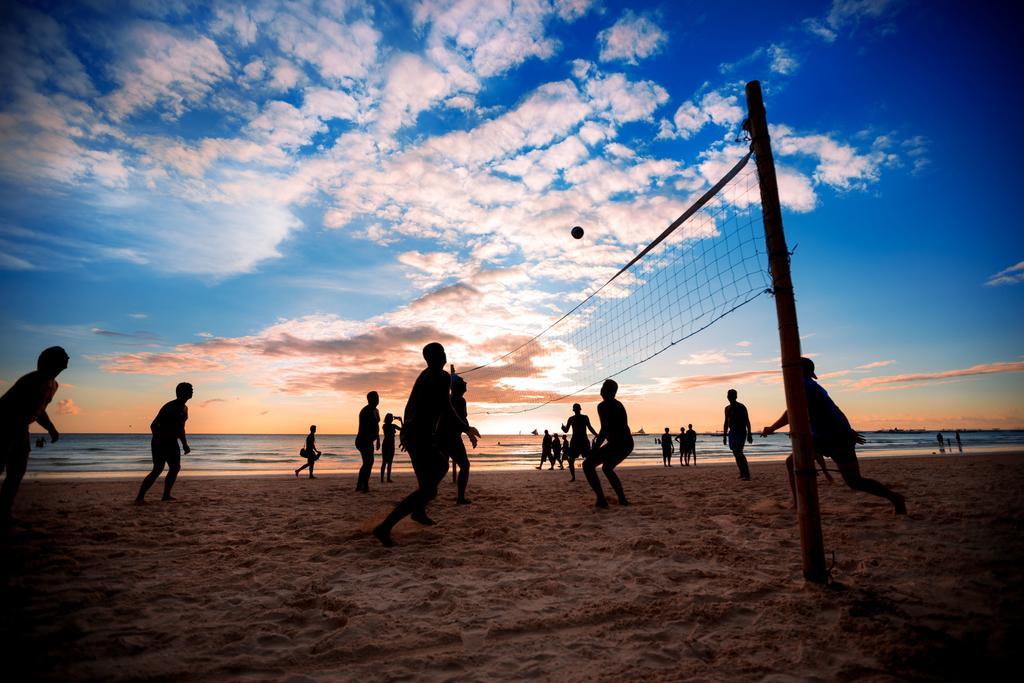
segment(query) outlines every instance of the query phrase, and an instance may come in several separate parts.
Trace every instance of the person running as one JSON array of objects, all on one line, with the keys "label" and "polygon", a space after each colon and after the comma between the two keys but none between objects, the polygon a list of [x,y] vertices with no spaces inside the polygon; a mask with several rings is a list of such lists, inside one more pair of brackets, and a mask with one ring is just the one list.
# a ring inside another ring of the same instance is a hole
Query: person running
[{"label": "person running", "polygon": [[542,454],[540,464],[535,468],[542,471],[543,465],[551,456],[552,442],[552,438],[548,430],[545,430],[543,439],[542,440]]},{"label": "person running", "polygon": [[627,413],[622,403],[615,399],[618,387],[614,380],[608,379],[603,384],[600,392],[603,400],[598,406],[598,414],[600,421],[600,429],[595,439],[592,452],[582,466],[588,482],[596,494],[596,507],[607,508],[608,504],[596,473],[597,466],[601,464],[603,472],[616,493],[620,505],[628,505],[621,483],[613,469],[633,451],[634,443],[628,424]]},{"label": "person running", "polygon": [[752,432],[748,412],[745,406],[736,400],[738,395],[736,389],[731,389],[726,393],[730,404],[725,407],[725,419],[723,429],[723,443],[728,445],[734,456],[740,472],[740,479],[744,481],[750,481],[749,467],[743,451],[745,442],[753,443]]},{"label": "person running", "polygon": [[665,427],[663,435],[660,440],[660,444],[662,449],[663,463],[664,466],[671,467],[671,459],[673,452],[673,439],[669,427]]},{"label": "person running", "polygon": [[[442,427],[443,435],[441,441],[443,447],[452,460],[453,473],[458,469],[457,480],[457,504],[465,505],[471,502],[465,495],[469,477],[470,464],[462,435],[468,425],[468,410],[465,396],[468,386],[464,379],[452,373],[451,403],[458,420],[448,419],[444,420]],[[474,440],[473,447],[477,445]]]},{"label": "person running", "polygon": [[185,432],[185,424],[188,419],[187,401],[193,397],[194,392],[191,383],[184,382],[178,384],[175,390],[176,398],[163,406],[150,425],[152,434],[151,449],[153,464],[151,472],[144,478],[134,503],[140,505],[145,503],[145,495],[167,465],[168,469],[164,486],[163,501],[175,500],[170,494],[181,467],[180,460],[182,453],[186,455],[191,452]]},{"label": "person running", "polygon": [[375,450],[380,448],[380,442],[379,425],[380,419],[377,407],[379,403],[379,396],[376,391],[372,391],[367,394],[367,405],[360,410],[358,421],[358,431],[355,441],[355,445],[361,455],[362,463],[358,474],[356,492],[369,493],[369,480],[373,467]]},{"label": "person running", "polygon": [[390,413],[386,413],[382,429],[384,435],[381,446],[382,461],[381,472],[381,483],[385,483],[385,473],[387,483],[392,483],[391,474],[394,455],[395,452],[396,434],[401,431],[401,425],[394,422],[396,420],[401,423],[401,417],[397,417]]},{"label": "person running", "polygon": [[[415,382],[405,408],[402,431],[402,442],[409,454],[418,485],[417,489],[400,502],[372,533],[385,547],[395,545],[390,535],[394,525],[407,516],[424,525],[436,524],[426,513],[426,505],[436,497],[438,484],[445,476],[448,466],[448,457],[437,448],[437,427],[442,419],[449,419],[458,424],[462,418],[455,412],[450,399],[451,378],[444,368],[448,359],[441,343],[433,342],[424,346],[423,355],[427,365]],[[460,423],[460,427],[469,437],[474,448],[481,433],[468,424]]]},{"label": "person running", "polygon": [[31,447],[29,427],[35,421],[48,432],[52,443],[58,442],[60,434],[46,412],[59,387],[56,378],[68,365],[69,357],[62,347],[54,346],[44,350],[37,359],[37,369],[19,378],[0,398],[0,473],[7,472],[0,490],[0,522],[10,518],[14,501],[26,470]]},{"label": "person running", "polygon": [[295,476],[298,477],[299,472],[308,468],[309,472],[309,479],[314,479],[314,463],[321,457],[322,453],[316,448],[315,443],[316,425],[311,425],[309,433],[306,438],[305,445],[300,454],[308,460],[306,464],[295,470]]},{"label": "person running", "polygon": [[597,432],[593,428],[588,416],[581,413],[581,407],[579,403],[574,403],[572,407],[573,413],[561,427],[562,433],[567,433],[572,429],[572,435],[568,443],[564,456],[568,463],[571,477],[569,481],[575,481],[575,460],[582,455],[584,458],[589,457],[591,450],[591,444],[587,431],[597,436]]},{"label": "person running", "polygon": [[688,429],[686,433],[689,457],[687,461],[692,460],[693,466],[696,466],[696,446],[697,434],[693,428],[692,424],[688,424]]},{"label": "person running", "polygon": [[549,469],[553,470],[555,463],[559,464],[560,469],[564,469],[564,466],[562,462],[562,443],[557,432],[552,438],[552,448],[550,465]]},{"label": "person running", "polygon": [[[856,445],[865,443],[864,436],[853,430],[846,417],[816,380],[813,360],[804,357],[800,359],[807,399],[814,453],[820,465],[824,468],[824,457],[832,458],[849,489],[885,498],[893,504],[895,514],[902,515],[907,513],[904,497],[878,482],[862,476],[855,450]],[[787,411],[775,423],[762,429],[762,436],[767,436],[789,423]],[[791,454],[786,461],[790,487],[795,505],[796,494],[793,459]]]}]

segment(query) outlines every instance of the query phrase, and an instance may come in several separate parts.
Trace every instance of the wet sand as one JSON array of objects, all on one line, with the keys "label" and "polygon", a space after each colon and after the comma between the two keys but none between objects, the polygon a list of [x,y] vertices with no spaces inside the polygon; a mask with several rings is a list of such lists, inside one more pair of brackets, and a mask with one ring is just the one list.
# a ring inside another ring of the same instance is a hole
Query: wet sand
[{"label": "wet sand", "polygon": [[376,681],[381,680],[750,680],[954,680],[992,676],[1024,643],[1024,457],[1011,454],[865,460],[862,471],[906,494],[910,515],[896,518],[887,502],[834,485],[821,485],[825,544],[836,560],[831,587],[808,586],[800,577],[799,541],[781,464],[752,465],[753,482],[739,483],[735,466],[629,468],[621,476],[633,506],[596,511],[586,482],[568,483],[568,472],[484,472],[471,477],[468,507],[456,507],[450,477],[429,512],[440,524],[427,528],[406,520],[395,529],[396,548],[384,549],[367,533],[414,484],[408,474],[383,487],[374,477],[370,495],[353,494],[354,475],[296,479],[289,473],[278,477],[179,478],[173,503],[159,503],[160,481],[143,508],[131,505],[138,481],[40,480],[25,482],[15,510],[19,522],[0,534],[0,646],[21,672],[10,680]]}]

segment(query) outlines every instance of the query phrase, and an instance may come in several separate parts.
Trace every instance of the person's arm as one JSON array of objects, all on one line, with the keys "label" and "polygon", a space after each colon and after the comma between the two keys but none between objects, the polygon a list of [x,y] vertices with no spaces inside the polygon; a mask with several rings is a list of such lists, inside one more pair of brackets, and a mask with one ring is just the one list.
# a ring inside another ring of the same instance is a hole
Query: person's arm
[{"label": "person's arm", "polygon": [[815,453],[814,457],[821,469],[826,479],[830,484],[833,483],[833,479],[830,473],[827,468],[825,458],[819,453]]},{"label": "person's arm", "polygon": [[187,407],[183,405],[183,419],[182,419],[179,437],[183,447],[183,453],[187,455],[191,450],[187,442],[185,427],[185,422],[187,421],[188,415]]},{"label": "person's arm", "polygon": [[729,410],[729,406],[726,406],[725,411],[725,418],[723,424],[723,444],[728,444],[728,436]]},{"label": "person's arm", "polygon": [[596,437],[598,433],[595,431],[588,417],[587,416],[586,421],[586,428]]},{"label": "person's arm", "polygon": [[50,437],[52,442],[58,441],[60,434],[52,422],[45,410],[43,410],[38,414],[37,419],[38,424],[46,429]]},{"label": "person's arm", "polygon": [[601,429],[596,433],[593,448],[598,448],[606,439],[606,424],[608,420],[606,415],[607,409],[604,408],[604,403],[598,405],[598,415],[601,422]]},{"label": "person's arm", "polygon": [[567,433],[569,430],[572,423],[573,418],[571,417],[570,417],[567,422],[566,424],[561,425],[561,429],[563,433]]},{"label": "person's arm", "polygon": [[776,422],[769,426],[764,427],[761,434],[763,438],[775,432],[779,429],[789,424],[788,417],[788,411],[782,414]]},{"label": "person's arm", "polygon": [[748,411],[744,410],[745,423],[747,434],[747,439],[748,443],[753,443],[752,431],[752,427],[750,422],[749,415]]}]

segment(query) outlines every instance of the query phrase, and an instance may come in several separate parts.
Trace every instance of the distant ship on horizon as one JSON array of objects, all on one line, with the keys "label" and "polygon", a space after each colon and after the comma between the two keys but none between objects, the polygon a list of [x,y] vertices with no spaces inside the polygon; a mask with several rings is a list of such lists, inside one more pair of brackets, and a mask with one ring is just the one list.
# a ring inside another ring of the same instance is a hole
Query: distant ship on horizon
[{"label": "distant ship on horizon", "polygon": [[634,432],[635,435],[640,435],[642,436],[647,434],[643,428],[642,426],[638,431]]}]

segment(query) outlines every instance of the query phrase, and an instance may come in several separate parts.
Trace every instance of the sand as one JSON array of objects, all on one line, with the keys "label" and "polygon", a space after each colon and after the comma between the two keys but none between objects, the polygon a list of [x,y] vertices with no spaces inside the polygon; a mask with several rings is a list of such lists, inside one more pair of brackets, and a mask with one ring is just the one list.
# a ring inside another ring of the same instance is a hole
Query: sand
[{"label": "sand", "polygon": [[906,494],[910,515],[896,518],[887,502],[834,485],[821,487],[826,548],[835,551],[834,585],[819,588],[801,580],[797,531],[781,465],[752,465],[753,482],[738,483],[734,466],[629,469],[622,480],[635,505],[597,511],[584,481],[573,484],[560,472],[487,472],[471,478],[471,507],[456,507],[449,479],[430,512],[440,524],[426,529],[406,520],[395,529],[396,548],[384,549],[367,532],[413,484],[408,474],[383,487],[374,478],[370,495],[353,494],[354,476],[299,479],[293,477],[179,478],[175,503],[159,503],[159,482],[145,508],[130,505],[138,481],[27,481],[16,505],[17,523],[2,534],[0,638],[6,662],[14,661],[23,673],[7,680],[377,681],[382,680],[728,680],[732,681],[977,679],[1010,661],[1024,635],[1024,532],[1024,456],[1000,455],[869,460],[862,469]]}]

